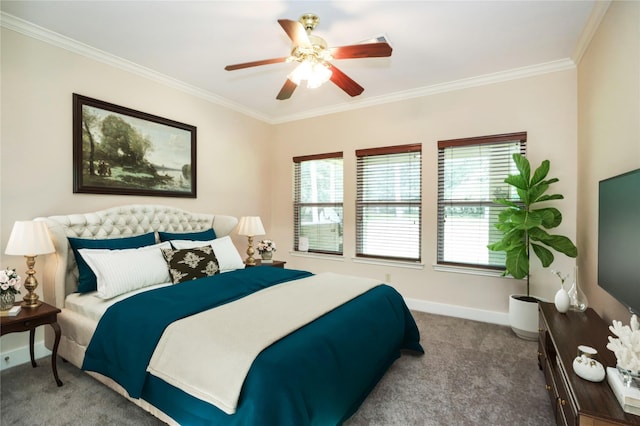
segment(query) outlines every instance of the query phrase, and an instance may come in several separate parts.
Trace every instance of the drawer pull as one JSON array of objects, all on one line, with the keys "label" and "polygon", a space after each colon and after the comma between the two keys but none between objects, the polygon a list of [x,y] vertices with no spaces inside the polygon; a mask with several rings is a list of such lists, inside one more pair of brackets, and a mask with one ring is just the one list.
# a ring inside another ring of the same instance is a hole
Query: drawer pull
[{"label": "drawer pull", "polygon": [[552,389],[552,387],[551,386],[547,384],[546,386],[545,384],[545,388],[547,391],[551,391]]},{"label": "drawer pull", "polygon": [[565,406],[566,404],[566,400],[562,399],[563,398],[558,398],[558,401],[561,406]]}]

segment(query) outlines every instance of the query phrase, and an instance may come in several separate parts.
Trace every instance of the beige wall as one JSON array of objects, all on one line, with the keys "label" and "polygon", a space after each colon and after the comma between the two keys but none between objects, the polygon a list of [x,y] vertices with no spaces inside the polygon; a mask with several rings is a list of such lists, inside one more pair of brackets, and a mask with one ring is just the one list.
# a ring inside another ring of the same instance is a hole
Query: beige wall
[{"label": "beige wall", "polygon": [[[288,259],[288,266],[320,272],[331,270],[366,276],[383,280],[390,273],[392,283],[405,297],[438,304],[452,305],[483,311],[507,313],[508,294],[524,292],[524,283],[511,279],[435,271],[432,266],[436,261],[437,140],[523,131],[528,131],[528,153],[532,163],[537,165],[545,158],[551,159],[551,174],[561,179],[554,189],[564,194],[566,199],[559,203],[565,219],[559,231],[575,240],[576,232],[577,114],[576,71],[570,70],[451,92],[284,124],[276,126],[272,213],[271,234],[279,244],[278,257]],[[411,269],[394,266],[356,263],[352,260],[355,252],[355,153],[356,149],[421,142],[423,149],[423,269]],[[345,176],[344,233],[344,259],[337,261],[287,255],[292,248],[292,203],[291,184],[292,156],[343,151]],[[559,285],[550,272],[541,268],[536,258],[533,264],[532,281],[533,293],[551,300]],[[573,269],[574,260],[558,254],[555,267],[568,271]]]},{"label": "beige wall", "polygon": [[[164,204],[199,212],[238,215],[260,214],[268,223],[270,211],[267,182],[256,177],[268,173],[266,158],[269,154],[267,141],[271,139],[272,128],[267,124],[144,78],[2,28],[1,118],[0,231],[0,266],[26,270],[24,258],[3,255],[14,221],[49,215],[91,211],[128,203]],[[72,194],[72,92],[197,126],[197,149],[198,197],[194,199],[78,194]],[[1,339],[3,352],[28,341],[23,337],[9,334]],[[36,266],[41,262],[47,260],[38,258]],[[239,245],[245,242],[235,237]]]},{"label": "beige wall", "polygon": [[580,252],[579,262],[581,281],[592,305],[608,322],[615,319],[628,323],[629,315],[625,308],[600,288],[597,281],[598,181],[640,167],[640,2],[622,1],[613,1],[583,57],[578,67],[578,109],[579,113],[578,142],[579,161],[578,166],[578,245]]},{"label": "beige wall", "polygon": [[[269,236],[279,244],[278,258],[288,261],[288,266],[316,271],[334,271],[383,279],[389,274],[391,283],[409,300],[440,306],[454,314],[457,306],[470,312],[506,314],[508,294],[524,292],[524,283],[511,279],[434,271],[436,243],[437,140],[522,131],[528,131],[528,153],[533,165],[550,158],[552,175],[561,178],[554,188],[566,197],[559,204],[565,221],[558,231],[579,242],[581,275],[593,307],[613,317],[620,317],[623,308],[596,287],[594,277],[596,253],[595,189],[598,180],[640,165],[640,87],[638,30],[640,3],[613,3],[577,70],[568,70],[271,126],[161,84],[2,28],[2,94],[0,162],[0,246],[4,248],[14,221],[45,215],[89,211],[126,203],[157,203],[182,207],[189,210],[237,215],[256,214],[262,216]],[[198,126],[198,199],[190,199],[72,194],[71,96],[74,92]],[[423,269],[354,262],[355,149],[420,142],[423,146]],[[292,256],[292,156],[344,150],[345,166],[345,256],[338,261]],[[531,280],[534,294],[551,299],[557,288],[557,280],[534,260]],[[2,338],[2,351],[24,345],[24,337],[6,336]],[[575,260],[558,255],[554,267],[567,272],[572,268]],[[0,265],[21,267],[25,260],[0,254]],[[623,148],[625,152],[611,152],[610,147]],[[243,240],[236,238],[239,247],[243,248]]]}]

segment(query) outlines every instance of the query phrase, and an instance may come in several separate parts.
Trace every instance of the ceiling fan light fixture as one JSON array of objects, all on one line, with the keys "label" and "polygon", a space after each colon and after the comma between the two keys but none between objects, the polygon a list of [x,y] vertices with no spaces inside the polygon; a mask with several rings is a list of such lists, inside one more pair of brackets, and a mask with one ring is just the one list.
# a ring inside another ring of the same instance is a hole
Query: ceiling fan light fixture
[{"label": "ceiling fan light fixture", "polygon": [[304,60],[289,74],[288,79],[299,85],[302,80],[307,81],[307,88],[317,88],[326,82],[331,78],[332,72],[328,65],[311,60]]},{"label": "ceiling fan light fixture", "polygon": [[303,61],[288,75],[288,79],[299,85],[302,80],[306,80],[311,72],[311,64],[307,61]]},{"label": "ceiling fan light fixture", "polygon": [[328,48],[325,40],[311,33],[318,24],[319,20],[316,14],[309,13],[302,16],[299,21],[295,21],[287,19],[278,19],[279,24],[292,42],[290,56],[255,61],[225,66],[225,70],[229,71],[284,62],[298,62],[297,67],[289,74],[276,99],[281,100],[289,99],[302,80],[307,80],[307,88],[317,88],[329,80],[351,97],[359,96],[365,89],[334,65],[332,61],[336,59],[352,59],[390,57],[393,50],[384,36],[377,37],[366,42],[343,46]]},{"label": "ceiling fan light fixture", "polygon": [[307,81],[307,88],[316,88],[327,82],[332,77],[332,72],[329,67],[325,64],[321,63],[314,63],[312,66],[312,72]]}]

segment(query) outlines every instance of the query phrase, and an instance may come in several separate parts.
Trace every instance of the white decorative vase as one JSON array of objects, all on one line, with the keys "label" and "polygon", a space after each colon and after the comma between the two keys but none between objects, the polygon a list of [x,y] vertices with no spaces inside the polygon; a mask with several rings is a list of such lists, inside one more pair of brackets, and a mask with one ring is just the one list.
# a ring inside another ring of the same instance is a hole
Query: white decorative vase
[{"label": "white decorative vase", "polygon": [[525,295],[511,295],[509,298],[509,319],[510,325],[515,334],[519,337],[526,340],[537,340],[538,336],[538,300],[533,297],[528,297]]},{"label": "white decorative vase", "polygon": [[556,294],[554,300],[555,305],[557,310],[561,313],[565,313],[569,311],[570,305],[570,298],[568,292],[562,287]]}]

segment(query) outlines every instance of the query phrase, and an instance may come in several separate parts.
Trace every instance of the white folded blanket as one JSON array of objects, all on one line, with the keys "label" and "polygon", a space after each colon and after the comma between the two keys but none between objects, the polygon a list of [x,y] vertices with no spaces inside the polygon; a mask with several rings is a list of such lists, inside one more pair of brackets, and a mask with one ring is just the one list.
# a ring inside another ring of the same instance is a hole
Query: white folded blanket
[{"label": "white folded blanket", "polygon": [[226,305],[194,315],[171,324],[164,332],[152,357],[147,371],[168,383],[200,399],[215,405],[226,413],[233,414],[236,409],[240,392],[246,376],[254,360],[262,350],[283,337],[339,306],[380,284],[379,280],[329,273],[321,274],[273,286]]}]

